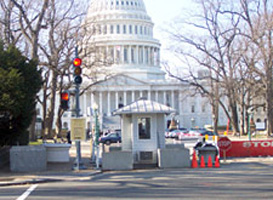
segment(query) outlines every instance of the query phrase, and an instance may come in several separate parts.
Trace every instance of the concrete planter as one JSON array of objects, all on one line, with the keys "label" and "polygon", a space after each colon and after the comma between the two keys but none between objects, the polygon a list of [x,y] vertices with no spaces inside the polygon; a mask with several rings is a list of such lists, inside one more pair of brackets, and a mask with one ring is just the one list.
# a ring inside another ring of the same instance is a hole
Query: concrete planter
[{"label": "concrete planter", "polygon": [[47,166],[46,155],[46,150],[44,146],[40,145],[38,146],[13,146],[10,150],[10,168],[12,172],[25,172],[42,171],[46,170]]},{"label": "concrete planter", "polygon": [[46,149],[47,158],[47,162],[69,162],[70,158],[69,154],[69,150],[71,146],[71,144],[53,143],[45,143],[44,146]]}]

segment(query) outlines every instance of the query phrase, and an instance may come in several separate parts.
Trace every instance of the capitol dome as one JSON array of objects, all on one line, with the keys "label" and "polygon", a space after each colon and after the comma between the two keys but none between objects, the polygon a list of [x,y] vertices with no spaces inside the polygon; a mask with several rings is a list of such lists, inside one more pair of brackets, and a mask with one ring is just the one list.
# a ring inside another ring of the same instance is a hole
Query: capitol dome
[{"label": "capitol dome", "polygon": [[88,40],[89,46],[95,46],[96,52],[96,59],[103,60],[104,63],[110,63],[112,70],[117,73],[121,73],[138,79],[151,80],[161,80],[165,78],[165,73],[161,70],[160,63],[160,44],[158,40],[153,37],[153,29],[154,25],[146,10],[143,0],[92,0],[87,15],[86,22],[89,32],[93,35]]}]

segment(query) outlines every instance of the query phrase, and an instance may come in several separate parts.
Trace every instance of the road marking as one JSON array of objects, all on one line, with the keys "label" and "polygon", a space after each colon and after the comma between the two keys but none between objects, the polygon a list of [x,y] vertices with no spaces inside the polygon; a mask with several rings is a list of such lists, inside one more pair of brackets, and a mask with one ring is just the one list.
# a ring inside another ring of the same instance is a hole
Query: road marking
[{"label": "road marking", "polygon": [[27,190],[19,197],[15,200],[24,200],[37,188],[38,184],[34,185],[33,185]]}]

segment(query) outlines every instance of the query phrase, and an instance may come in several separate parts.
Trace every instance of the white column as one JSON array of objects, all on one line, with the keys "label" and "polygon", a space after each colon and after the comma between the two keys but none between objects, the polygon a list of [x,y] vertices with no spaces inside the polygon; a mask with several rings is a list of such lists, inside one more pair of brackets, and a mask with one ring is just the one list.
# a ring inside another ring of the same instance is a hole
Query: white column
[{"label": "white column", "polygon": [[151,55],[150,47],[146,47],[148,48],[148,65],[151,65],[150,59]]},{"label": "white column", "polygon": [[139,62],[139,47],[137,44],[135,51],[135,56],[136,64],[140,63]]},{"label": "white column", "polygon": [[86,118],[87,114],[87,97],[86,93],[84,93],[83,98],[84,98],[83,101],[83,112],[82,110],[83,116],[85,116]]},{"label": "white column", "polygon": [[114,59],[114,63],[117,63],[117,55],[116,46],[113,46],[114,56],[113,61]]},{"label": "white column", "polygon": [[160,56],[161,58],[160,53],[160,49],[158,49],[158,56],[157,60],[158,58],[157,63],[158,67],[160,64]]},{"label": "white column", "polygon": [[149,89],[148,94],[148,100],[151,100],[151,91]]},{"label": "white column", "polygon": [[[99,95],[99,113],[103,114],[101,113],[103,113],[102,107],[103,108],[102,93],[103,92],[100,92]],[[101,114],[101,116],[102,116],[102,115]]]},{"label": "white column", "polygon": [[143,91],[140,91],[140,98],[144,97],[143,96]]},{"label": "white column", "polygon": [[131,52],[131,46],[129,46],[128,49],[128,63],[131,64],[132,63]]},{"label": "white column", "polygon": [[124,106],[128,105],[127,104],[127,91],[124,91]]},{"label": "white column", "polygon": [[91,109],[93,107],[95,102],[94,98],[94,94],[95,93],[91,92]]},{"label": "white column", "polygon": [[140,62],[138,63],[143,64],[145,62],[144,59],[144,46],[141,46],[140,49]]},{"label": "white column", "polygon": [[175,107],[175,94],[173,89],[171,92],[171,105],[174,109]]},{"label": "white column", "polygon": [[107,94],[108,108],[108,116],[111,116],[111,93],[109,90]]},{"label": "white column", "polygon": [[183,96],[182,98],[182,92],[181,91],[177,91],[179,92],[178,103],[179,101],[179,108],[178,112],[181,116],[183,113],[182,108],[183,110],[182,105],[182,100]]},{"label": "white column", "polygon": [[121,46],[120,55],[121,59],[120,57],[120,61],[123,65],[124,61],[124,46]]},{"label": "white column", "polygon": [[159,91],[156,91],[155,96],[155,101],[158,102],[159,100]]},{"label": "white column", "polygon": [[[105,54],[106,58],[106,61],[108,61],[109,55],[110,57],[109,46],[106,46],[106,56]],[[110,32],[109,30],[108,34]]]},{"label": "white column", "polygon": [[117,93],[116,91],[115,95],[116,99],[115,97],[116,101],[116,103],[115,101],[116,105],[115,108],[118,109],[119,101],[118,91]]},{"label": "white column", "polygon": [[166,101],[166,91],[164,91],[163,94],[163,103],[165,106],[167,102]]},{"label": "white column", "polygon": [[132,102],[136,101],[135,100],[135,91],[132,91]]},{"label": "white column", "polygon": [[150,57],[151,61],[151,65],[154,66],[154,48],[152,46],[151,51],[151,56]]}]

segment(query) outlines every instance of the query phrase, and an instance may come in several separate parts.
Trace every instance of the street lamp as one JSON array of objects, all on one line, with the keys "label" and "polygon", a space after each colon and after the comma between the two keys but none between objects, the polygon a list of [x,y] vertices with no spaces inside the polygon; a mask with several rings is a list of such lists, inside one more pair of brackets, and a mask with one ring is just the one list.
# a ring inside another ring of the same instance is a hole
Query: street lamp
[{"label": "street lamp", "polygon": [[98,113],[98,106],[95,102],[93,105],[94,116],[95,122],[95,140],[94,140],[96,152],[96,168],[99,169],[99,135],[100,133],[99,128]]}]

